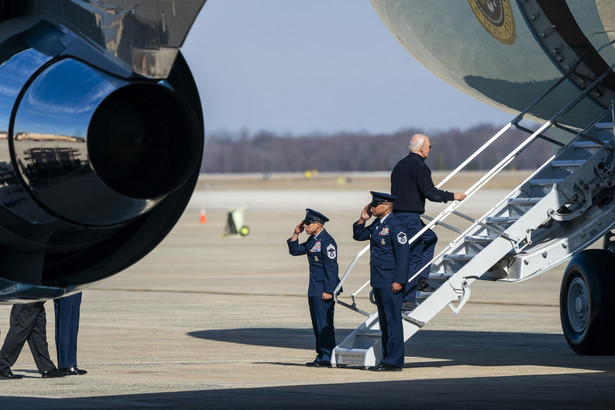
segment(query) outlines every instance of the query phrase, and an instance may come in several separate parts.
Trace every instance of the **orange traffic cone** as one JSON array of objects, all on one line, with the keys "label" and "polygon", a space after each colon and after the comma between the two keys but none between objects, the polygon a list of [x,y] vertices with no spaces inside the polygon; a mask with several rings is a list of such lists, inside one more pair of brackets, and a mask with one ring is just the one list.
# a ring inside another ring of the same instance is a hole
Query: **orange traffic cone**
[{"label": "orange traffic cone", "polygon": [[204,207],[201,208],[200,217],[200,223],[202,224],[206,224],[207,220],[205,209]]}]

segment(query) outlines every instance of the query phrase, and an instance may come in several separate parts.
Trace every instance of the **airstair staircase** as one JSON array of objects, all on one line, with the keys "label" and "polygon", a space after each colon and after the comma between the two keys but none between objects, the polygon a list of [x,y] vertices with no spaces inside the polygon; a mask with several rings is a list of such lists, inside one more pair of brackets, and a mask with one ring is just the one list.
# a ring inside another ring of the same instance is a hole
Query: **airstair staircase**
[{"label": "airstair staircase", "polygon": [[[427,224],[425,228],[409,240],[411,244],[427,229],[439,225],[455,230],[460,234],[422,270],[429,270],[427,282],[434,292],[417,292],[417,307],[412,311],[403,313],[404,340],[408,340],[422,328],[447,305],[457,314],[471,296],[471,284],[477,279],[517,282],[533,277],[563,262],[600,238],[615,224],[615,165],[613,125],[613,109],[608,109],[582,131],[571,130],[557,122],[601,82],[602,76],[584,90],[571,102],[535,132],[521,127],[520,121],[534,105],[560,84],[562,80],[524,111],[438,185],[439,187],[471,161],[485,148],[513,126],[532,134],[524,142],[467,190],[467,200],[454,203]],[[531,144],[541,138],[560,145],[560,151],[477,221],[457,209]],[[353,294],[351,304],[336,298],[336,302],[369,317],[336,347],[332,355],[332,364],[342,367],[347,366],[375,366],[381,360],[381,336],[377,313],[371,314],[356,307],[355,295],[369,286],[369,281]],[[554,142],[542,133],[553,125],[571,133],[571,141],[566,144]],[[464,232],[442,221],[454,215],[470,222],[470,226]],[[369,250],[369,244],[354,259],[342,279],[341,287],[360,256]]]}]

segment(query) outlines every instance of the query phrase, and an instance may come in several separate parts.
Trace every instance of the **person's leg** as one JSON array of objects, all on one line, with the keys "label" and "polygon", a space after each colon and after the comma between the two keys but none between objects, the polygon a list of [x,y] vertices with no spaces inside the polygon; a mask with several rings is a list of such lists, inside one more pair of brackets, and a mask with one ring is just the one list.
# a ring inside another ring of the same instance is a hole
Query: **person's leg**
[{"label": "person's leg", "polygon": [[56,321],[56,330],[55,334],[58,365],[59,369],[66,369],[72,367],[77,367],[77,342],[79,326],[80,312],[80,308],[82,297],[82,292],[62,298],[54,300],[55,315]]},{"label": "person's leg", "polygon": [[[386,330],[387,335],[386,344],[387,358],[383,358],[382,362],[397,367],[403,367],[404,361],[404,350],[403,329],[401,313],[403,295],[401,293],[393,293],[391,289],[383,288],[381,294],[381,303],[385,312]],[[384,339],[383,344],[384,347]]]},{"label": "person's leg", "polygon": [[327,362],[331,362],[331,354],[336,344],[335,340],[334,325],[334,310],[335,302],[332,300],[326,302],[319,298],[315,304],[317,305],[317,316],[316,320],[318,325],[321,352],[320,356],[322,361]]},{"label": "person's leg", "polygon": [[379,317],[379,321],[381,336],[382,358],[380,364],[390,364],[388,360],[389,356],[388,345],[389,347],[389,333],[387,315],[387,311],[384,306],[383,297],[383,292],[387,289],[381,288],[374,288],[373,291],[374,297],[377,307]]},{"label": "person's leg", "polygon": [[433,258],[436,244],[438,239],[435,233],[431,229],[427,229],[421,237],[422,253],[422,257],[420,269],[427,265],[427,267],[420,272],[420,277],[427,279],[431,268],[431,262]]},{"label": "person's leg", "polygon": [[0,354],[0,371],[9,370],[16,361],[26,341],[29,337],[36,323],[39,308],[44,302],[37,302],[26,304],[17,304],[13,305],[10,315],[10,327],[5,338]]},{"label": "person's leg", "polygon": [[56,367],[51,360],[49,355],[48,346],[46,335],[46,315],[44,306],[44,302],[39,302],[36,317],[35,323],[27,340],[38,370],[42,374],[56,369]]},{"label": "person's leg", "polygon": [[[423,254],[422,237],[420,237],[413,242],[409,244],[410,248],[409,269],[406,286],[405,287],[403,297],[403,302],[415,303],[416,289],[418,278],[418,276],[410,280],[421,268],[423,266]],[[408,240],[414,237],[422,228],[424,226],[420,218],[420,215],[416,213],[400,213],[403,217],[403,223],[405,223]]]},{"label": "person's leg", "polygon": [[318,329],[317,316],[316,305],[315,307],[316,297],[308,297],[308,302],[313,331],[315,338],[315,349],[317,353],[317,358],[316,356],[315,362],[321,361],[321,353],[322,353],[320,337],[320,333]]}]

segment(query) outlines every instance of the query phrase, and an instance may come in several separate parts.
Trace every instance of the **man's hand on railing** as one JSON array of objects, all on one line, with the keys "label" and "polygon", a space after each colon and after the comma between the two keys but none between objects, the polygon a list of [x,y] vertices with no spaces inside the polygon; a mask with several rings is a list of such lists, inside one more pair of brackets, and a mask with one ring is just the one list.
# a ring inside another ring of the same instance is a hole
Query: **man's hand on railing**
[{"label": "man's hand on railing", "polygon": [[466,198],[466,194],[463,192],[458,192],[454,193],[454,200],[460,201],[465,199]]}]

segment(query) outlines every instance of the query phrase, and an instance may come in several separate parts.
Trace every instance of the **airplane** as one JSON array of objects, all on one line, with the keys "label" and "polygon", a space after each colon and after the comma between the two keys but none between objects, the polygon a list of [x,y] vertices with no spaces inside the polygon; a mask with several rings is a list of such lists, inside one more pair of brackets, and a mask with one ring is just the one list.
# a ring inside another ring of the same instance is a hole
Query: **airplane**
[{"label": "airplane", "polygon": [[156,247],[175,224],[188,203],[198,177],[203,148],[204,127],[201,103],[192,74],[179,49],[205,0],[106,1],[56,0],[0,0],[0,257],[0,302],[7,303],[52,299],[74,293],[130,266]]},{"label": "airplane", "polygon": [[[381,20],[402,46],[424,66],[450,85],[479,100],[511,114],[514,119],[441,182],[440,186],[461,170],[487,146],[515,127],[531,135],[466,192],[469,198],[533,142],[541,138],[553,144],[556,155],[477,221],[459,212],[464,201],[453,204],[435,218],[430,217],[426,227],[408,242],[416,241],[423,231],[437,225],[445,226],[443,220],[454,215],[473,221],[470,226],[427,265],[429,292],[419,292],[416,299],[422,301],[410,314],[404,314],[404,340],[408,340],[447,305],[457,314],[470,297],[470,285],[477,279],[516,282],[529,279],[571,258],[563,277],[560,292],[560,316],[564,335],[570,347],[578,354],[615,354],[615,275],[610,271],[615,262],[615,217],[613,117],[613,100],[615,96],[615,31],[615,8],[612,2],[602,1],[570,0],[553,2],[544,0],[474,0],[404,1],[370,0]],[[354,297],[365,285],[352,295],[352,303],[339,302],[369,318],[335,348],[332,363],[342,367],[350,365],[373,366],[380,361],[378,316],[356,308]],[[604,236],[604,249],[585,249]],[[527,120],[536,121],[540,126],[536,131],[522,124]],[[342,279],[343,284],[364,248],[354,259]]]},{"label": "airplane", "polygon": [[[179,49],[206,0],[0,0],[0,140],[2,144],[0,167],[0,303],[51,299],[77,292],[132,265],[157,246],[174,226],[187,204],[197,180],[202,153],[204,129],[202,109],[194,79]],[[482,221],[476,221],[471,243],[483,256],[472,259],[464,238],[446,248],[457,253],[453,262],[445,253],[436,257],[429,279],[436,289],[404,321],[406,335],[411,336],[447,304],[457,312],[470,296],[470,284],[477,279],[523,281],[573,257],[562,281],[561,314],[564,333],[572,349],[581,354],[615,354],[614,308],[610,294],[615,288],[608,270],[612,258],[610,234],[614,223],[612,181],[614,173],[611,102],[615,91],[612,7],[605,1],[485,0],[394,1],[371,0],[374,9],[398,41],[418,60],[445,81],[473,97],[517,116],[508,126],[521,127],[521,118],[546,123],[527,140],[548,139],[562,154],[577,150],[583,158],[559,158],[536,171],[539,178],[527,181]],[[337,365],[347,365],[357,350],[342,343],[336,350]],[[611,126],[610,138],[595,127],[608,113]],[[584,249],[605,234],[607,244],[602,251]],[[376,360],[374,346],[362,353],[365,366]],[[377,323],[372,315],[358,331]],[[515,207],[520,215],[502,215]],[[441,217],[430,221],[428,227],[441,223]],[[510,158],[525,149],[524,141]],[[455,203],[445,216],[457,212]],[[348,337],[358,341],[360,331]]]}]

